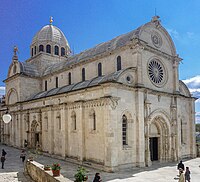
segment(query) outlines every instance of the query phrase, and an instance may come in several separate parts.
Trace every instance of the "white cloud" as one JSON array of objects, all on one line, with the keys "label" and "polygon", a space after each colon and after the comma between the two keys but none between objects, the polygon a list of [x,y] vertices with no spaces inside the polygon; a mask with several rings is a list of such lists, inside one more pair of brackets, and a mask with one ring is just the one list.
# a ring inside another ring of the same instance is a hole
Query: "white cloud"
[{"label": "white cloud", "polygon": [[0,86],[0,95],[5,95],[5,87],[4,86]]},{"label": "white cloud", "polygon": [[195,116],[196,118],[196,123],[200,123],[200,112],[196,112]]},{"label": "white cloud", "polygon": [[[197,76],[184,80],[182,80],[188,87],[190,91],[194,97],[200,98],[200,75],[197,75]],[[200,99],[199,99],[195,102],[200,102]]]},{"label": "white cloud", "polygon": [[187,32],[188,39],[189,38],[194,38],[194,33],[192,32]]},{"label": "white cloud", "polygon": [[[199,110],[200,106],[200,75],[197,75],[197,76],[184,80],[182,80],[188,87],[193,97],[199,98],[195,101],[196,109],[197,110]],[[200,111],[197,111],[195,115],[195,117],[196,123],[200,123]]]},{"label": "white cloud", "polygon": [[185,80],[181,80],[191,89],[195,89],[193,88],[200,89],[200,75],[198,75],[196,76]]},{"label": "white cloud", "polygon": [[173,29],[167,28],[167,30],[171,37],[175,39],[182,44],[186,44],[186,45],[191,43],[191,41],[195,42],[193,41],[196,40],[194,41],[199,40],[199,36],[193,32],[188,32],[190,31],[186,32],[178,32],[177,30]]},{"label": "white cloud", "polygon": [[173,29],[167,29],[168,33],[173,37],[177,39],[181,38],[180,37],[179,33],[175,30]]}]

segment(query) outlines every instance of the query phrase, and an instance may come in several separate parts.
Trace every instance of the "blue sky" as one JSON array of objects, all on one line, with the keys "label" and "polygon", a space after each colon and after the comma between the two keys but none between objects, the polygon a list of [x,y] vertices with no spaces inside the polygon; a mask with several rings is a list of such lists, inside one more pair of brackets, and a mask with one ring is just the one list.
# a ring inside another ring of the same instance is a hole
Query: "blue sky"
[{"label": "blue sky", "polygon": [[[7,76],[7,71],[12,59],[14,45],[17,45],[19,49],[19,60],[24,61],[30,57],[30,46],[33,36],[45,25],[49,23],[49,17],[53,16],[54,21],[53,24],[62,30],[67,38],[72,49],[77,53],[94,46],[99,43],[107,41],[117,36],[128,32],[135,29],[145,23],[150,21],[151,17],[155,15],[155,7],[156,13],[160,16],[162,25],[166,28],[172,37],[179,55],[183,60],[179,68],[179,76],[189,87],[194,96],[200,98],[200,64],[199,57],[200,43],[200,0],[170,0],[166,1],[160,0],[89,0],[59,0],[55,1],[51,0],[46,1],[36,0],[0,0],[0,62],[0,94],[4,93],[4,83],[2,82]],[[197,119],[200,123],[200,99],[196,100],[196,113]]]}]

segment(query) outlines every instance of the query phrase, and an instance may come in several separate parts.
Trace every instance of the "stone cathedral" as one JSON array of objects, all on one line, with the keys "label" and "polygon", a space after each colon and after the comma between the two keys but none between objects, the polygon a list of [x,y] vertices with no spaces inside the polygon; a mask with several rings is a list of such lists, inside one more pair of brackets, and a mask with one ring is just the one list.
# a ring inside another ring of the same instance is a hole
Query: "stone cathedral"
[{"label": "stone cathedral", "polygon": [[12,60],[9,68],[7,77],[4,81],[6,85],[5,105],[12,117],[12,121],[4,126],[4,143],[16,147],[23,148],[25,139],[28,143],[28,147],[33,149],[39,146],[41,151],[50,155],[55,155],[73,162],[92,166],[107,171],[115,171],[121,168],[151,166],[153,161],[167,162],[189,157],[195,157],[195,109],[194,105],[195,99],[190,93],[187,87],[179,78],[179,64],[182,59],[178,55],[171,37],[162,25],[158,16],[154,16],[151,21],[128,33],[119,36],[107,42],[101,43],[92,48],[75,55],[71,54],[70,46],[63,32],[51,23],[37,32],[33,38],[30,47],[30,58],[22,63],[18,59],[16,46]]}]

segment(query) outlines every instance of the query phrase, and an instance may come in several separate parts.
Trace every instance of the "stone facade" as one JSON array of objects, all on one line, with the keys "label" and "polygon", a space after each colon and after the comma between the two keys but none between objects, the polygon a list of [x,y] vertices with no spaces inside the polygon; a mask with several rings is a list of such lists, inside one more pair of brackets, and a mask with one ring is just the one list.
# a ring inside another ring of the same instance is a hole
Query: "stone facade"
[{"label": "stone facade", "polygon": [[[174,161],[186,157],[195,157],[195,121],[194,117],[195,111],[194,104],[195,98],[191,97],[188,89],[184,83],[179,80],[178,70],[181,59],[176,53],[175,47],[170,36],[161,24],[158,17],[153,17],[150,22],[129,33],[120,36],[110,41],[98,45],[77,55],[70,56],[68,42],[65,47],[68,52],[63,56],[53,54],[53,46],[57,45],[54,41],[51,45],[51,39],[46,43],[35,36],[31,48],[35,45],[39,46],[44,43],[44,46],[52,45],[50,54],[42,51],[37,47],[35,55],[23,63],[18,61],[16,51],[8,73],[8,77],[5,81],[6,85],[6,104],[12,117],[12,121],[4,127],[7,134],[5,140],[7,144],[22,148],[26,139],[30,148],[40,147],[42,151],[57,155],[78,162],[90,164],[108,171],[114,171],[120,168],[136,166],[150,166],[155,159],[161,162]],[[54,25],[48,25],[52,29]]]}]

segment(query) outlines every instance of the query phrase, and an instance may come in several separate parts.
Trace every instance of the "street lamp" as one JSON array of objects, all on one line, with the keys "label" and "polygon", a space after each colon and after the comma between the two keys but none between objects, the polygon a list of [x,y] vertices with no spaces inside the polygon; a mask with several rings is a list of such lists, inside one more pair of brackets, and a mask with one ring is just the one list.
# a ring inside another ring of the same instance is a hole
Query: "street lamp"
[{"label": "street lamp", "polygon": [[5,124],[6,122],[6,124],[10,122],[12,118],[10,114],[8,112],[8,107],[6,112],[2,117],[2,118],[4,122]]}]

